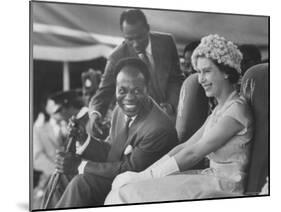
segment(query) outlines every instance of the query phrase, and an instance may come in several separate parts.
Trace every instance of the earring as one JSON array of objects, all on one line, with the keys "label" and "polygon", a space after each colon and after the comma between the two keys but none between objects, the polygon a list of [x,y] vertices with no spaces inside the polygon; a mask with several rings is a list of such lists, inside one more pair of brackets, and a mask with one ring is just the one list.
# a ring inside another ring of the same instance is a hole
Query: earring
[{"label": "earring", "polygon": [[227,75],[223,78],[228,79],[228,76]]}]

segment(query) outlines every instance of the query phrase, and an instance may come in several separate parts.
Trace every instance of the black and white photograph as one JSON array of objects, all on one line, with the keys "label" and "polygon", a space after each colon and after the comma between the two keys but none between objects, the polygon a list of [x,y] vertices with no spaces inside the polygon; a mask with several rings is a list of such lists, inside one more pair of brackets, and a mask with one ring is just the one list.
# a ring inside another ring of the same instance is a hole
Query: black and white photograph
[{"label": "black and white photograph", "polygon": [[209,201],[214,200],[264,198],[270,196],[270,154],[269,141],[270,133],[269,124],[270,76],[270,16],[265,14],[246,14],[184,10],[165,8],[134,7],[128,6],[61,2],[29,1],[29,63],[30,116],[29,162],[30,192],[29,209],[33,211],[45,210],[108,207],[119,207],[123,205],[150,204],[159,204],[181,202]]}]

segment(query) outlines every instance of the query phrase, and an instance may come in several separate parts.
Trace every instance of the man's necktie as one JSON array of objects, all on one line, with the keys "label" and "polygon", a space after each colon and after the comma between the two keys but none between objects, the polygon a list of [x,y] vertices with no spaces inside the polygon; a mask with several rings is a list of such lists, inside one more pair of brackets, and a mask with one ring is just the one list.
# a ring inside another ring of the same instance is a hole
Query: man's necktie
[{"label": "man's necktie", "polygon": [[128,117],[127,118],[125,125],[125,129],[123,130],[125,130],[126,140],[128,138],[128,134],[131,121],[132,123],[132,118]]},{"label": "man's necktie", "polygon": [[144,53],[140,53],[139,56],[140,59],[145,62],[149,70],[151,78],[150,80],[149,87],[149,93],[158,103],[163,101],[164,99],[164,95],[163,95],[159,85],[158,78],[151,62],[146,52],[142,52]]},{"label": "man's necktie", "polygon": [[114,161],[118,160],[122,157],[123,151],[123,150],[125,147],[125,145],[127,142],[128,135],[129,131],[129,127],[132,120],[133,119],[129,117],[125,117],[125,123],[122,128],[121,126],[117,138],[116,136],[116,140],[114,140],[111,148],[115,150],[110,151],[108,157],[108,161]]},{"label": "man's necktie", "polygon": [[142,52],[144,53],[140,53],[139,56],[141,60],[145,62],[151,72],[152,70],[153,72],[151,62],[150,61],[146,53],[147,52]]}]

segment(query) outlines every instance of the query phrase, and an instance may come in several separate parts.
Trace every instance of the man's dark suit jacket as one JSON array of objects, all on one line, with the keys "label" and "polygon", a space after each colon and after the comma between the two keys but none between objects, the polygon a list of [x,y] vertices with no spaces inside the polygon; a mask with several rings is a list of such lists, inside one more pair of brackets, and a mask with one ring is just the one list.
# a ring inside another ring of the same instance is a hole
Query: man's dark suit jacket
[{"label": "man's dark suit jacket", "polygon": [[[151,95],[157,103],[165,102],[171,104],[176,111],[179,95],[181,84],[183,80],[179,65],[179,60],[175,43],[173,37],[169,34],[151,32],[150,35],[152,54],[154,60],[155,68],[155,74],[159,83],[160,91],[159,95],[155,96]],[[115,67],[119,60],[123,58],[130,57],[138,57],[138,56],[134,49],[125,42],[124,42],[115,49],[108,59],[103,76],[102,77],[100,85],[97,91],[95,96],[91,100],[89,106],[91,111],[97,111],[104,115],[105,115],[109,105],[114,97],[115,91],[115,79],[114,75]]]},{"label": "man's dark suit jacket", "polygon": [[[56,189],[46,208],[53,208],[80,207],[102,205],[105,198],[111,188],[111,184],[114,178],[120,173],[127,171],[142,171],[172,149],[178,143],[177,134],[175,128],[168,117],[152,99],[147,99],[150,101],[145,101],[145,108],[138,115],[132,123],[129,129],[128,138],[124,140],[124,132],[122,133],[125,122],[125,116],[121,109],[117,106],[113,113],[110,135],[108,142],[91,140],[81,156],[88,161],[84,169],[84,174],[80,174],[71,179],[71,176],[63,175],[60,178],[59,184]],[[52,179],[45,194],[43,204],[45,205],[50,194],[53,184]],[[128,145],[132,145],[132,150],[130,154],[123,154]]]},{"label": "man's dark suit jacket", "polygon": [[[121,140],[124,138],[121,134],[126,121],[125,120],[126,118],[124,114],[118,106],[115,109],[113,113],[112,123],[109,138],[107,142],[102,142],[91,140],[89,144],[82,155],[82,157],[89,160],[83,172],[100,176],[112,180],[120,173],[127,171],[142,171],[172,149],[178,143],[177,134],[175,129],[168,117],[152,99],[149,99],[144,110],[140,113],[132,123],[129,129],[127,140]],[[128,145],[132,145],[132,152],[126,156],[124,151]]]}]

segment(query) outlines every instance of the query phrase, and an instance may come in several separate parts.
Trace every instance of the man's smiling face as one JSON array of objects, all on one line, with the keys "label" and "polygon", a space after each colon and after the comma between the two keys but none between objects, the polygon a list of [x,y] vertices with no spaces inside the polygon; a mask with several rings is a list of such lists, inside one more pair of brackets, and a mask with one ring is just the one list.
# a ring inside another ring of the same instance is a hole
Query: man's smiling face
[{"label": "man's smiling face", "polygon": [[122,32],[126,42],[135,49],[136,53],[143,53],[148,45],[149,41],[149,30],[142,22],[138,22],[134,24],[130,24],[126,21],[124,21],[122,25]]},{"label": "man's smiling face", "polygon": [[145,98],[147,98],[147,86],[145,82],[145,79],[143,75],[138,69],[138,68],[131,66],[124,66],[120,71],[118,75],[117,74],[116,85],[116,96],[117,102],[119,106],[127,116],[132,117],[138,115],[142,108],[145,101]]}]

